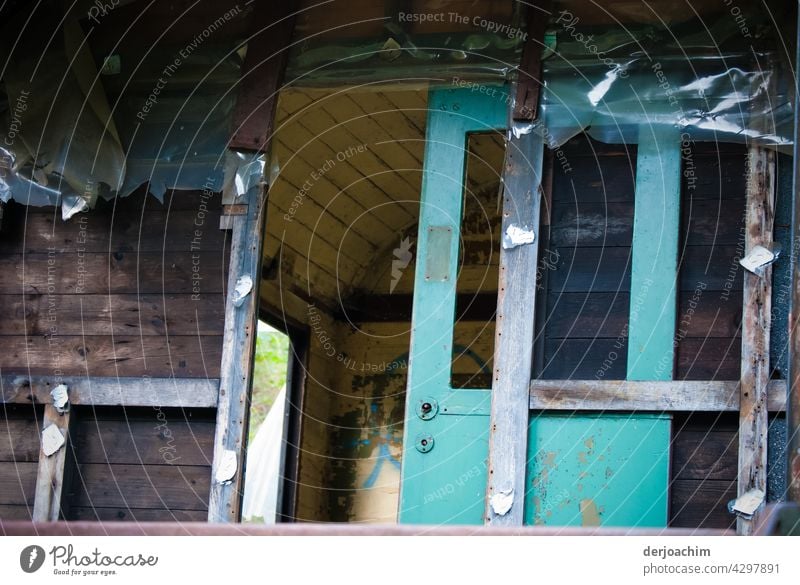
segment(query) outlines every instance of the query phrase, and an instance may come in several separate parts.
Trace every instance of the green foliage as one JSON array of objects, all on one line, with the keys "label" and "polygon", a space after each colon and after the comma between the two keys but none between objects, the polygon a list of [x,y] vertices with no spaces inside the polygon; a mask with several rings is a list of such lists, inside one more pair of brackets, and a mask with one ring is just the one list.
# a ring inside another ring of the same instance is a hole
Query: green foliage
[{"label": "green foliage", "polygon": [[272,406],[277,395],[285,383],[288,368],[289,340],[288,336],[274,330],[272,331],[260,331],[257,336],[254,370],[252,400],[250,416],[249,439],[252,441],[258,429]]}]

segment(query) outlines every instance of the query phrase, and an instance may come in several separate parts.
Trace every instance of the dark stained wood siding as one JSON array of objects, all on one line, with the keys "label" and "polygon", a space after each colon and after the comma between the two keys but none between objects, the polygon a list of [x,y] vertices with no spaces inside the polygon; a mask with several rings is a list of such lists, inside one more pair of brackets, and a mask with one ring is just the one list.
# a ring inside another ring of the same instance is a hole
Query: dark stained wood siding
[{"label": "dark stained wood siding", "polygon": [[[737,263],[743,252],[747,154],[744,146],[728,144],[696,144],[690,158],[684,156],[684,180],[682,198],[682,223],[680,269],[681,297],[678,314],[676,364],[676,378],[691,380],[738,380],[740,375],[743,268]],[[738,445],[738,418],[734,415],[678,415],[673,421],[673,439],[670,526],[735,528],[735,519],[727,510],[727,502],[736,497]]]},{"label": "dark stained wood siding", "polygon": [[684,175],[682,199],[682,229],[680,253],[680,283],[682,295],[678,313],[676,365],[676,378],[695,380],[738,380],[740,375],[743,268],[737,263],[744,250],[744,234],[746,149],[742,145],[699,143],[692,149],[691,158],[684,156]]},{"label": "dark stained wood siding", "polygon": [[[219,229],[221,195],[201,192],[167,192],[163,205],[142,190],[126,198],[99,202],[96,208],[63,222],[60,209],[27,207],[12,203],[6,206],[0,238],[0,307],[5,317],[0,323],[0,369],[4,375],[68,376],[218,378],[223,330],[229,233]],[[211,472],[211,456],[215,419],[213,411],[200,411],[75,407],[77,423],[72,433],[76,463],[66,486],[67,518],[91,520],[205,520]],[[30,407],[7,407],[0,419],[0,518],[29,517],[37,471],[40,429]]]},{"label": "dark stained wood siding", "polygon": [[42,409],[24,405],[5,405],[0,412],[0,519],[30,519],[33,508],[35,485],[38,465],[39,449],[39,429]]},{"label": "dark stained wood siding", "polygon": [[625,379],[627,359],[627,329],[630,283],[631,244],[635,186],[636,148],[630,145],[609,145],[592,141],[582,135],[571,140],[554,156],[550,242],[542,254],[542,272],[547,271],[544,335],[544,364],[539,377],[554,379]]},{"label": "dark stained wood siding", "polygon": [[215,420],[214,411],[146,408],[129,408],[124,411],[111,407],[92,409],[82,408],[74,433],[74,452],[77,465],[67,498],[70,503],[66,518],[77,520],[164,521],[205,521],[211,474]]},{"label": "dark stained wood siding", "polygon": [[0,236],[0,268],[5,276],[0,283],[0,308],[7,317],[0,326],[0,341],[3,345],[0,362],[3,372],[48,375],[60,369],[63,375],[218,377],[224,314],[224,289],[227,257],[225,244],[226,232],[219,229],[221,202],[219,193],[205,199],[201,192],[168,192],[164,204],[141,192],[113,202],[100,201],[96,209],[63,222],[59,209],[27,207],[11,204],[7,207]]}]

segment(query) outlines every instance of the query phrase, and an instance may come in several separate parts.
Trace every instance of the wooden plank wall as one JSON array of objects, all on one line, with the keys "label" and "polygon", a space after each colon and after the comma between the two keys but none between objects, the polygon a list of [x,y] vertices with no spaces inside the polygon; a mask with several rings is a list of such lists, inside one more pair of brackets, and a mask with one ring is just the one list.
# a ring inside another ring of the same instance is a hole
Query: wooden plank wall
[{"label": "wooden plank wall", "polygon": [[[49,375],[60,369],[63,375],[85,376],[218,377],[224,304],[223,291],[227,255],[224,251],[225,233],[219,229],[220,195],[209,198],[202,227],[193,224],[204,211],[201,192],[180,192],[163,204],[141,192],[113,202],[100,202],[97,209],[63,223],[59,210],[8,204],[0,233],[0,268],[5,276],[0,283],[0,307],[5,315],[14,315],[0,322],[0,333],[4,350],[0,355],[2,372]],[[196,228],[202,230],[198,251],[191,251]],[[201,280],[192,279],[194,267]]]},{"label": "wooden plank wall", "polygon": [[33,407],[25,405],[6,405],[0,412],[0,518],[6,519],[29,520],[33,511],[34,495],[39,455],[39,427],[41,423],[42,407]]},{"label": "wooden plank wall", "polygon": [[70,504],[65,519],[76,520],[167,521],[206,521],[215,421],[214,410],[161,409],[149,407],[121,409],[105,407],[94,409],[82,408],[73,436],[76,467],[67,497]]},{"label": "wooden plank wall", "polygon": [[635,145],[608,145],[592,141],[581,135],[569,141],[554,158],[550,242],[541,257],[548,270],[544,334],[544,362],[540,379],[625,379],[627,363],[627,330],[630,284],[631,256],[636,160]]},{"label": "wooden plank wall", "polygon": [[[101,201],[93,211],[62,221],[59,209],[8,204],[0,233],[0,266],[6,276],[0,284],[0,307],[5,317],[0,323],[0,371],[5,375],[77,376],[105,377],[130,376],[146,385],[145,377],[218,378],[220,364],[227,254],[225,232],[219,229],[221,196],[208,192],[168,192],[163,205],[143,190],[112,202]],[[91,407],[72,407],[80,412],[73,439],[79,469],[65,489],[70,518],[136,520],[204,519],[210,476],[210,458],[203,446],[214,438],[213,412],[181,412],[114,408],[99,409],[94,417]],[[27,484],[36,474],[36,464],[27,451],[38,448],[40,430],[29,409],[6,408],[2,441],[22,437],[11,452],[0,447],[1,476],[6,483],[18,475],[5,469],[16,456],[22,482],[15,491],[5,489],[0,514],[20,515],[20,506],[33,496]]]}]

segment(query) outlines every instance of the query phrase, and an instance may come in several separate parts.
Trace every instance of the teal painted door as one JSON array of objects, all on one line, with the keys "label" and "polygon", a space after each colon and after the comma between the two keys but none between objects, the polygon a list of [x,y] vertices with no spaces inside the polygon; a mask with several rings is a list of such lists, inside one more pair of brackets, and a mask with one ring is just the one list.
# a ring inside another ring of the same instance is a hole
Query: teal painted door
[{"label": "teal painted door", "polygon": [[399,514],[399,522],[434,524],[478,524],[482,522],[486,484],[490,398],[489,390],[452,389],[451,374],[458,260],[468,133],[503,130],[506,126],[508,99],[505,87],[484,86],[479,92],[471,88],[435,89],[430,91],[419,223],[405,424]]}]

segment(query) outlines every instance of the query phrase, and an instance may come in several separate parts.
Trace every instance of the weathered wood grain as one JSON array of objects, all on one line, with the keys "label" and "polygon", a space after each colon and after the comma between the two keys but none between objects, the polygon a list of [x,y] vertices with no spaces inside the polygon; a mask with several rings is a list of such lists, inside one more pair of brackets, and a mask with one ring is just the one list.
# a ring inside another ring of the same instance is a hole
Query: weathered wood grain
[{"label": "weathered wood grain", "polygon": [[[256,186],[247,193],[248,215],[235,217],[231,237],[230,267],[225,315],[225,325],[220,370],[220,383],[213,459],[212,478],[216,478],[218,469],[226,452],[234,452],[236,459],[236,469],[230,482],[224,483],[213,479],[210,486],[208,512],[210,522],[235,522],[240,520],[246,458],[247,437],[259,298],[258,290],[265,219],[265,192],[261,186]],[[238,279],[247,276],[251,278],[254,287],[240,303],[234,304],[234,293]]]},{"label": "weathered wood grain", "polygon": [[[70,403],[75,405],[112,406],[148,406],[196,408],[212,408],[216,406],[219,380],[202,378],[195,379],[132,377],[92,377],[63,377],[60,381],[68,386]],[[52,400],[50,393],[57,383],[52,376],[4,375],[0,379],[2,386],[2,402],[8,404],[51,404]]]},{"label": "weathered wood grain", "polygon": [[219,294],[223,289],[226,263],[221,252],[141,252],[86,253],[76,252],[57,253],[51,254],[44,251],[33,254],[12,254],[0,256],[0,271],[5,276],[0,281],[0,295],[27,294],[109,294],[138,292],[142,294]]},{"label": "weathered wood grain", "polygon": [[26,505],[32,509],[34,502],[35,487],[38,467],[38,462],[12,462],[2,461],[0,465],[0,505]]},{"label": "weathered wood grain", "polygon": [[210,467],[203,466],[78,464],[79,481],[74,482],[70,499],[76,507],[116,507],[145,508],[153,510],[191,510],[206,511],[210,481]]},{"label": "weathered wood grain", "polygon": [[199,378],[218,378],[222,338],[218,336],[183,336],[165,337],[95,336],[25,337],[14,336],[4,339],[4,352],[0,354],[0,368],[5,372],[17,372],[25,375],[52,376],[58,369],[65,376],[116,377],[133,377],[147,375],[153,377]]},{"label": "weathered wood grain", "polygon": [[[527,442],[520,438],[527,436],[529,413],[526,407],[529,381],[532,377],[532,366],[539,244],[537,235],[535,242],[510,248],[502,247],[500,254],[500,272],[495,337],[494,374],[492,392],[489,455],[489,475],[486,500],[486,524],[522,526],[524,517],[525,473],[527,458]],[[541,194],[540,190],[543,154],[543,140],[533,132],[509,140],[506,164],[503,175],[504,188],[502,234],[512,227],[538,232],[540,224]],[[493,499],[504,496],[511,498],[510,508],[501,512],[493,503]]]},{"label": "weathered wood grain", "polygon": [[[769,342],[770,338],[772,297],[772,270],[768,265],[761,276],[744,271],[741,359],[741,389],[739,431],[738,496],[756,489],[767,492],[767,432],[768,428],[767,389],[770,375]],[[745,254],[749,253],[754,246],[771,246],[772,240],[775,206],[775,153],[771,150],[755,146],[750,148],[747,171],[747,200]],[[752,534],[758,521],[758,512],[751,519],[737,517],[737,533],[747,535]]]},{"label": "weathered wood grain", "polygon": [[732,480],[673,480],[670,485],[671,513],[670,527],[731,528],[736,522],[727,510],[727,503],[736,496],[736,483]]},{"label": "weathered wood grain", "polygon": [[3,409],[7,411],[5,420],[0,421],[0,461],[13,462],[37,462],[39,454],[39,439],[38,434],[40,426],[33,417],[18,417],[9,416],[8,409]]},{"label": "weathered wood grain", "polygon": [[161,464],[210,466],[213,452],[214,421],[191,421],[181,418],[180,411],[154,410],[148,419],[134,418],[127,420],[82,420],[76,425],[73,442],[80,463],[137,464],[154,465]]},{"label": "weathered wood grain", "polygon": [[120,211],[113,213],[107,210],[94,210],[88,214],[81,214],[66,222],[62,220],[60,209],[53,213],[29,212],[16,206],[12,217],[8,217],[0,241],[0,254],[33,253],[51,250],[57,253],[78,252],[111,254],[118,252],[186,252],[194,250],[212,250],[223,249],[225,235],[217,227],[221,213],[218,194],[209,203],[204,202],[195,210],[169,210],[151,205],[142,205],[141,213]]},{"label": "weathered wood grain", "polygon": [[[107,521],[118,522],[194,522],[199,523],[206,522],[207,514],[206,510],[189,510],[167,509],[130,508],[123,506],[117,507],[73,507],[69,512],[67,520],[97,522]],[[2,517],[2,507],[0,507],[0,517]]]},{"label": "weathered wood grain", "polygon": [[70,438],[75,415],[73,411],[58,413],[53,405],[49,404],[45,406],[41,432],[54,425],[64,437],[65,443],[54,453],[48,456],[40,449],[38,464],[38,468],[32,517],[33,521],[43,522],[60,520],[62,505],[62,497],[65,493],[65,472],[71,451]]},{"label": "weathered wood grain", "polygon": [[0,304],[8,317],[0,321],[0,336],[12,335],[25,336],[49,335],[54,327],[57,335],[77,335],[100,336],[114,335],[173,336],[189,335],[194,336],[222,335],[224,319],[224,296],[220,293],[199,295],[195,298],[190,294],[87,294],[83,295],[67,294],[52,295],[32,293],[0,296]]},{"label": "weathered wood grain", "polygon": [[[740,403],[739,394],[739,381],[684,381],[568,380],[532,380],[530,387],[530,408],[545,410],[651,411],[660,412],[681,411],[694,412],[738,412]],[[786,382],[780,379],[769,382],[768,402],[765,411],[779,412],[785,409]]]}]

